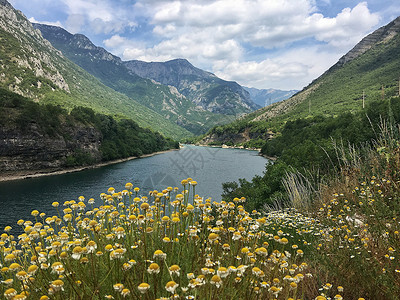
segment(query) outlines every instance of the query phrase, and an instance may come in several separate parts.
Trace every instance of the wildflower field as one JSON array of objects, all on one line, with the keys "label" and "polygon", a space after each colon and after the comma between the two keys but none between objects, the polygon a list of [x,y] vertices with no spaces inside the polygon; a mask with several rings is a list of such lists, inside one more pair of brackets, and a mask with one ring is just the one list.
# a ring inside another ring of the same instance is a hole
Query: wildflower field
[{"label": "wildflower field", "polygon": [[[282,231],[276,220],[283,220],[281,216],[263,216],[257,212],[247,213],[242,206],[245,199],[234,198],[230,203],[222,202],[218,203],[195,195],[196,181],[188,179],[182,181],[182,190],[170,187],[160,192],[154,191],[148,196],[139,196],[139,190],[127,182],[125,191],[117,192],[112,188],[100,195],[103,203],[100,207],[94,207],[94,199],[85,200],[82,196],[76,201],[66,201],[61,208],[57,202],[52,203],[58,210],[60,215],[49,217],[37,211],[32,211],[33,221],[19,220],[18,225],[22,226],[25,233],[16,238],[6,233],[1,234],[2,292],[6,299],[114,299],[161,299],[165,298],[210,299],[230,299],[303,298],[311,277],[309,267],[303,259],[303,246],[307,244],[304,239],[309,233],[298,233],[292,228]],[[295,222],[301,222],[305,228],[314,222],[300,216]]]},{"label": "wildflower field", "polygon": [[372,147],[362,159],[347,160],[340,175],[321,184],[310,201],[299,181],[288,188],[292,197],[292,208],[269,211],[246,211],[246,198],[235,198],[228,202],[205,199],[196,194],[197,182],[190,178],[182,180],[180,187],[171,187],[143,195],[139,189],[128,182],[122,192],[111,187],[96,200],[80,197],[62,204],[53,202],[59,214],[52,216],[33,210],[31,220],[17,221],[24,233],[16,237],[11,235],[11,226],[6,227],[0,241],[1,283],[1,294],[6,299],[319,299],[400,299],[400,227],[399,223],[400,145],[396,142]]}]

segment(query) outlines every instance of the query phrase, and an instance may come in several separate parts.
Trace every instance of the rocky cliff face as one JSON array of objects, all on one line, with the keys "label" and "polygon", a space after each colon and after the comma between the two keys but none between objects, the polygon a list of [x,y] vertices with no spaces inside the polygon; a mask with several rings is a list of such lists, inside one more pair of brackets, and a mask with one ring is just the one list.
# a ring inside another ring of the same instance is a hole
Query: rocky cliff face
[{"label": "rocky cliff face", "polygon": [[36,123],[32,123],[22,131],[20,129],[9,127],[0,127],[0,171],[4,174],[12,174],[16,172],[31,173],[56,170],[66,167],[68,158],[80,153],[90,156],[93,162],[97,162],[101,160],[101,154],[99,150],[101,137],[101,133],[94,128],[81,126],[65,127],[65,136],[58,135],[54,136],[50,136],[42,131]]},{"label": "rocky cliff face", "polygon": [[[42,47],[49,48],[50,44],[42,38],[40,32],[33,29],[30,23],[21,12],[17,11],[6,1],[2,0],[0,3],[0,34],[2,41],[0,46],[4,52],[8,54],[8,57],[0,57],[0,84],[7,85],[8,89],[23,96],[38,98],[32,92],[31,86],[22,84],[24,80],[17,74],[24,73],[41,79],[31,83],[39,89],[46,85],[50,85],[52,89],[57,88],[69,92],[69,86],[52,61],[51,54],[60,55],[60,53],[53,48],[48,52],[41,52],[31,46],[32,42]],[[15,51],[12,39],[9,39],[10,36],[18,40],[19,44],[25,46],[21,51]],[[12,51],[7,51],[9,47]]]},{"label": "rocky cliff face", "polygon": [[167,62],[145,62],[136,60],[124,62],[125,66],[133,73],[145,78],[151,79],[166,85],[170,85],[176,87],[178,91],[197,105],[208,111],[221,114],[236,115],[253,111],[260,107],[252,101],[250,95],[245,89],[235,82],[224,81],[213,74],[195,67],[184,59],[175,59]]}]

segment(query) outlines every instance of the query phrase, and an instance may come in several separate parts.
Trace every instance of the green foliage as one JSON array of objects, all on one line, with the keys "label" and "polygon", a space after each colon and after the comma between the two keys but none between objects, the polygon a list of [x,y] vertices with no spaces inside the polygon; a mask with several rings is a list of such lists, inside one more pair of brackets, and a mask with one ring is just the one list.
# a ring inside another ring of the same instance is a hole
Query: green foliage
[{"label": "green foliage", "polygon": [[271,157],[278,157],[275,163],[267,165],[264,176],[257,176],[250,182],[242,179],[237,183],[224,184],[224,198],[243,196],[248,199],[247,207],[258,209],[265,204],[270,204],[276,200],[285,202],[282,180],[289,168],[300,171],[309,170],[321,176],[330,176],[338,171],[341,163],[333,143],[344,145],[361,145],[367,143],[371,144],[377,137],[376,133],[380,131],[381,120],[389,120],[393,124],[398,124],[400,120],[400,98],[396,97],[387,100],[372,102],[365,111],[354,114],[346,113],[336,117],[320,116],[286,122],[280,135],[273,139],[266,141],[261,151],[263,155]]},{"label": "green foliage", "polygon": [[332,139],[345,144],[360,144],[374,139],[379,130],[380,120],[391,120],[392,124],[400,122],[400,100],[398,97],[383,101],[372,102],[368,107],[365,112],[360,112],[355,114],[345,113],[336,117],[326,117],[320,116],[304,119],[298,119],[294,121],[288,121],[283,128],[280,136],[266,142],[262,149],[262,153],[268,156],[278,156],[289,164],[298,167],[322,167],[328,155],[331,159],[335,155],[332,148]]},{"label": "green foliage", "polygon": [[143,129],[134,121],[127,119],[122,119],[118,121],[110,116],[97,114],[91,109],[82,107],[78,107],[71,110],[71,115],[77,120],[86,124],[90,124],[100,131],[103,137],[100,149],[102,153],[102,159],[106,161],[115,159],[124,158],[131,156],[140,156],[144,154],[149,154],[153,152],[161,151],[173,148],[179,148],[179,143],[164,137],[160,134],[152,131],[149,129]]},{"label": "green foliage", "polygon": [[74,153],[66,157],[65,166],[68,167],[73,167],[89,165],[95,163],[95,159],[90,155],[91,154],[80,149],[75,149]]},{"label": "green foliage", "polygon": [[263,176],[256,176],[250,181],[243,179],[239,179],[239,183],[233,182],[223,183],[223,199],[227,201],[229,199],[244,197],[247,198],[246,209],[250,211],[254,209],[260,209],[263,205],[268,204],[272,205],[276,200],[280,201],[284,200],[284,188],[282,182],[283,176],[291,169],[284,161],[278,161],[275,163],[270,162],[266,164],[266,169]]},{"label": "green foliage", "polygon": [[[62,129],[62,125],[59,119],[62,116],[67,116],[67,111],[58,106],[50,105],[41,106],[20,96],[6,90],[0,88],[0,108],[1,106],[0,114],[1,118],[0,123],[4,126],[12,126],[16,127],[23,132],[25,132],[30,128],[29,124],[36,123],[41,132],[50,136],[54,136],[61,133]],[[14,113],[16,109],[18,113]]]}]

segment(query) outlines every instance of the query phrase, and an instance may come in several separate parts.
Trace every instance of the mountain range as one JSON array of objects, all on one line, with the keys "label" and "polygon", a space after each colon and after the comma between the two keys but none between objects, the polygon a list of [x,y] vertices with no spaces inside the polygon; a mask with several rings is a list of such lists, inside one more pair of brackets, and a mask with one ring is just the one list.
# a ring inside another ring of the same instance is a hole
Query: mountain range
[{"label": "mountain range", "polygon": [[146,62],[137,60],[123,61],[118,57],[110,53],[103,48],[96,46],[84,35],[70,33],[60,27],[34,23],[34,28],[39,29],[44,37],[56,48],[72,61],[102,81],[102,83],[136,100],[147,107],[156,111],[167,118],[195,134],[203,133],[214,125],[226,123],[237,117],[269,104],[267,102],[273,103],[290,97],[295,91],[267,90],[249,89],[241,86],[235,82],[222,80],[213,74],[195,67],[185,59],[176,59],[165,62]]},{"label": "mountain range", "polygon": [[[233,120],[236,114],[250,112],[256,108],[248,107],[244,109],[238,109],[234,106],[233,111],[230,111],[229,117],[224,114],[217,115],[194,103],[184,95],[179,92],[173,85],[166,85],[152,79],[144,78],[136,74],[125,66],[130,62],[123,62],[119,57],[115,56],[108,52],[103,48],[95,46],[86,36],[79,34],[74,35],[59,27],[39,24],[33,24],[35,28],[39,29],[44,37],[51,42],[54,47],[61,51],[69,59],[97,78],[105,85],[127,96],[161,115],[166,119],[186,129],[194,134],[198,134],[207,130],[214,125],[224,123]],[[234,103],[235,96],[231,95],[230,102],[228,98],[228,103]],[[218,105],[221,109],[224,104]],[[187,62],[193,69],[194,67]]]},{"label": "mountain range", "polygon": [[180,59],[164,62],[123,61],[118,57],[95,45],[86,36],[79,34],[72,34],[59,27],[40,24],[31,24],[20,11],[15,10],[6,0],[1,0],[0,35],[4,43],[0,47],[1,69],[0,86],[41,103],[52,103],[71,109],[76,106],[84,106],[89,107],[100,113],[106,113],[119,117],[126,117],[137,121],[139,125],[151,128],[173,138],[181,138],[204,133],[213,126],[229,123],[238,117],[264,106],[255,103],[247,90],[235,82],[222,80],[213,74],[194,67],[188,60]]},{"label": "mountain range", "polygon": [[254,102],[262,107],[264,107],[272,104],[289,98],[299,91],[297,90],[288,90],[288,91],[276,89],[260,89],[254,88],[244,87],[249,93],[251,98]]},{"label": "mountain range", "polygon": [[184,59],[177,59],[165,62],[145,62],[136,60],[128,61],[124,63],[127,68],[135,74],[145,78],[152,79],[163,84],[176,87],[178,91],[197,105],[206,110],[217,113],[232,115],[236,115],[250,112],[261,107],[253,102],[248,92],[236,82],[231,82],[223,80],[213,74],[197,68]]}]

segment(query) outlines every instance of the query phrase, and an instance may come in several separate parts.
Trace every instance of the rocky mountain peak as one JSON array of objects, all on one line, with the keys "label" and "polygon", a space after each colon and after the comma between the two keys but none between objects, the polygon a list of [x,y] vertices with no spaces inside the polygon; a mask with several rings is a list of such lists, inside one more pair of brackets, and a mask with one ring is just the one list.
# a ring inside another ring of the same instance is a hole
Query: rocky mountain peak
[{"label": "rocky mountain peak", "polygon": [[124,65],[133,73],[144,78],[148,78],[165,85],[174,86],[182,94],[198,106],[212,112],[233,115],[248,113],[260,107],[252,101],[248,92],[236,82],[231,82],[223,80],[211,73],[198,68],[185,59],[180,58],[164,62],[147,62],[136,60],[124,62]]},{"label": "rocky mountain peak", "polygon": [[45,38],[51,42],[54,47],[60,48],[59,46],[63,45],[63,48],[66,44],[75,49],[80,49],[90,54],[92,58],[100,60],[113,61],[121,65],[121,59],[118,57],[113,55],[101,47],[98,47],[91,42],[89,38],[82,34],[72,34],[60,27],[56,26],[34,23],[33,24],[34,28],[39,29],[43,36]]},{"label": "rocky mountain peak", "polygon": [[203,78],[204,77],[215,76],[213,73],[207,72],[195,67],[186,59],[179,58],[164,62],[146,62],[137,60],[133,60],[124,62],[125,66],[133,72],[142,77],[152,79],[164,84],[176,86],[174,82],[179,81],[180,76],[193,75]]}]

